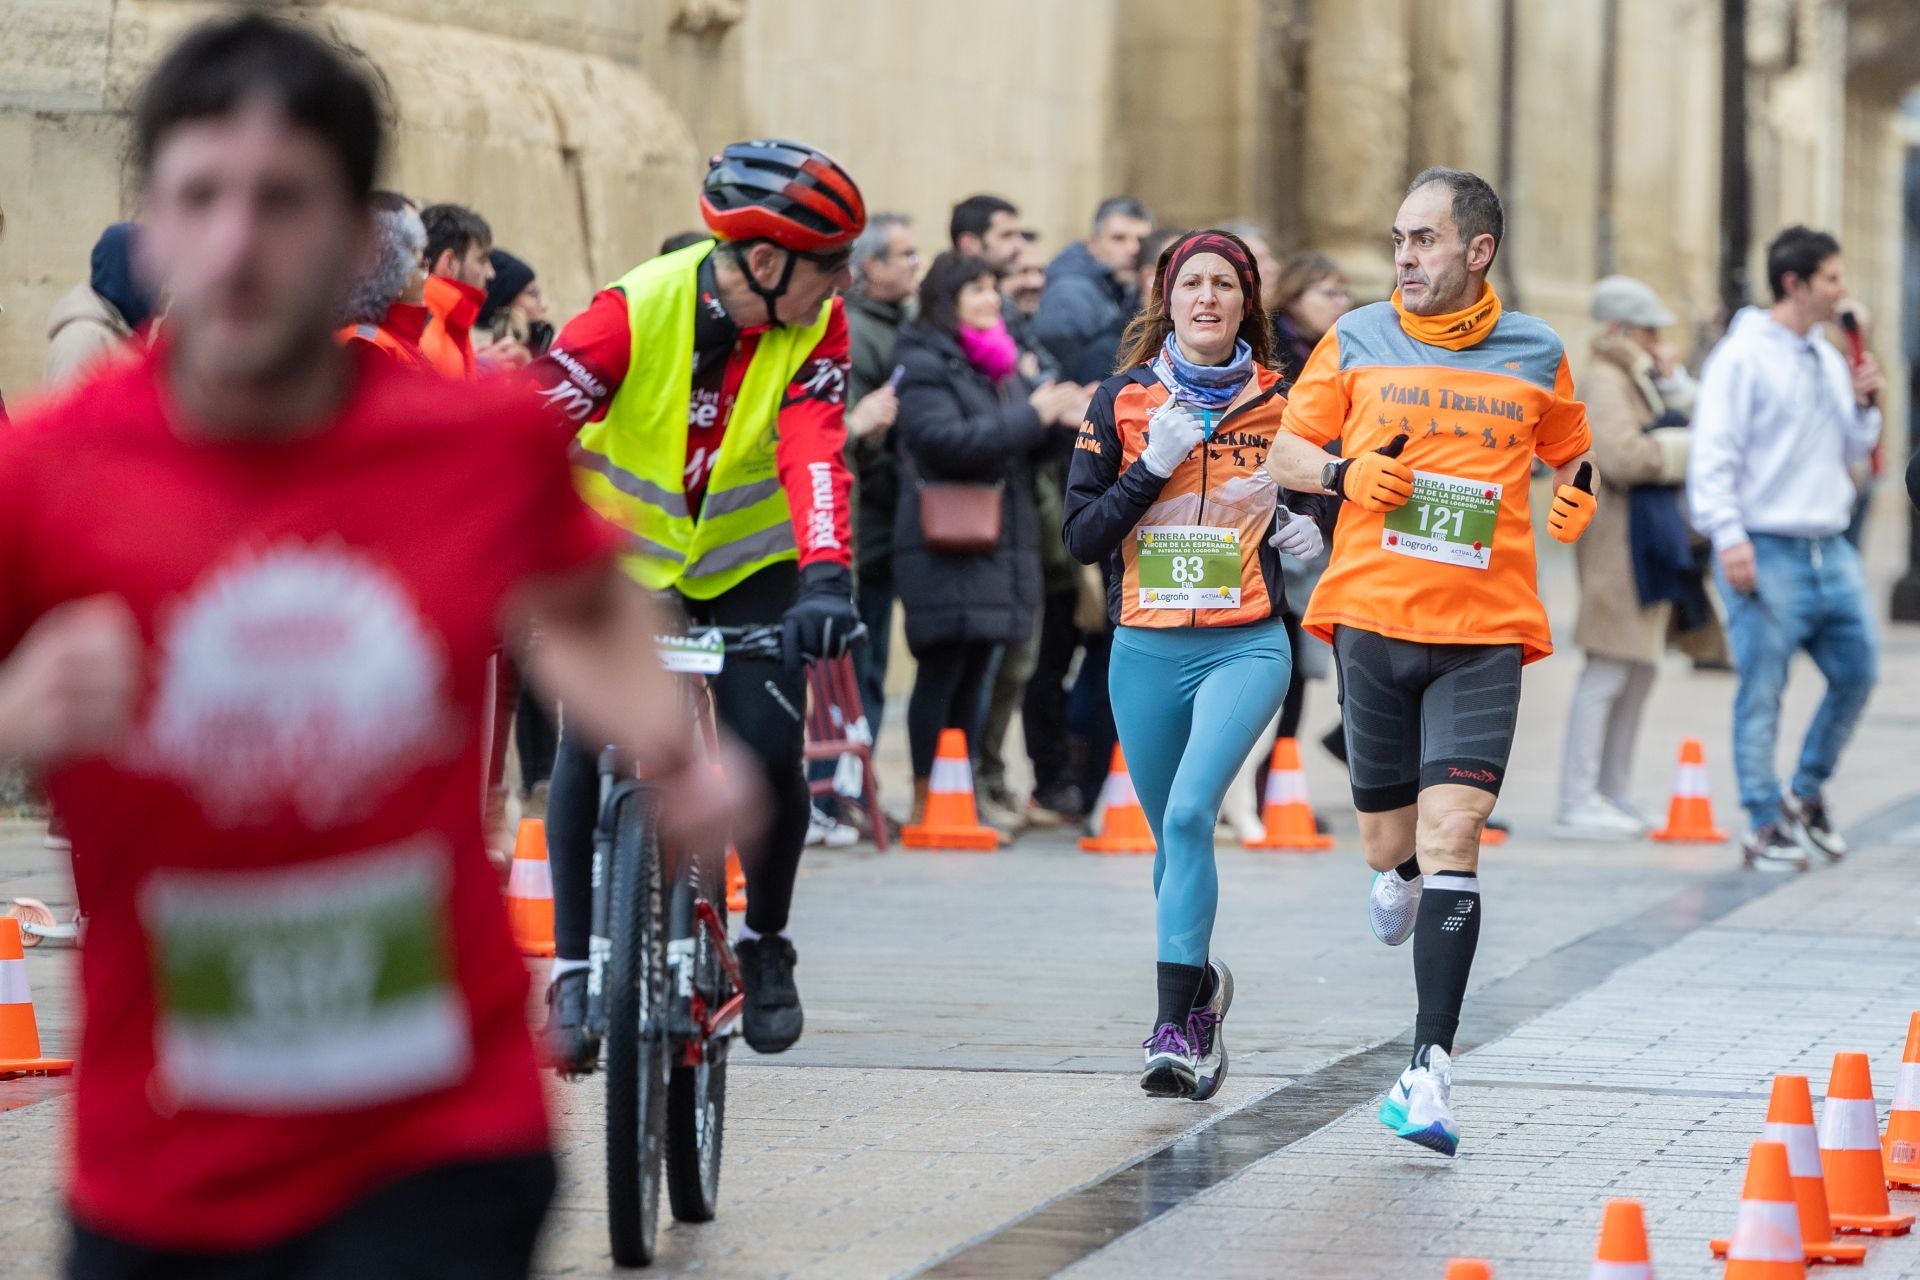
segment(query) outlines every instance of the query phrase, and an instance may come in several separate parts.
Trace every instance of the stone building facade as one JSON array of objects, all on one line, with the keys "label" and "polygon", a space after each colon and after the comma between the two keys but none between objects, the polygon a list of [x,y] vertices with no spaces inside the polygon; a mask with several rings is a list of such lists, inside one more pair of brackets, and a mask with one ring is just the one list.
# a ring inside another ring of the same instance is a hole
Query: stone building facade
[{"label": "stone building facade", "polygon": [[[1902,138],[1896,105],[1920,76],[1920,10],[1905,0],[990,0],[492,0],[283,0],[276,8],[328,28],[367,53],[387,86],[397,137],[390,183],[422,199],[470,202],[491,218],[501,242],[532,261],[563,312],[694,220],[701,157],[732,136],[789,134],[832,149],[862,180],[873,207],[904,209],[937,245],[951,200],[981,189],[1009,195],[1054,249],[1078,234],[1101,195],[1129,190],[1177,225],[1246,215],[1270,227],[1278,248],[1323,247],[1347,265],[1362,296],[1389,288],[1386,229],[1408,175],[1430,162],[1472,167],[1498,180],[1509,205],[1510,242],[1499,269],[1501,288],[1583,344],[1585,291],[1597,272],[1622,269],[1651,281],[1701,339],[1718,323],[1721,291],[1722,30],[1729,10],[1744,10],[1751,184],[1749,278],[1765,292],[1757,257],[1772,229],[1800,218],[1838,230],[1860,293],[1884,323],[1878,346],[1897,353]],[[103,224],[129,212],[134,193],[122,159],[129,94],[171,37],[214,7],[184,0],[0,0],[0,306],[0,390],[19,399],[37,380],[48,307],[85,271],[88,246]]]}]

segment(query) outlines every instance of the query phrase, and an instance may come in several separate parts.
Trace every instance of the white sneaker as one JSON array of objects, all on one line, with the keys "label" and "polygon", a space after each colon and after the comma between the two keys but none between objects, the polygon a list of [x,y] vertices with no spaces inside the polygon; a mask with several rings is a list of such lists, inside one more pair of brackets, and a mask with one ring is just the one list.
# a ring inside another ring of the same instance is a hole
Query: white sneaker
[{"label": "white sneaker", "polygon": [[1427,1047],[1424,1066],[1411,1066],[1404,1071],[1377,1112],[1379,1121],[1401,1138],[1449,1157],[1456,1155],[1459,1135],[1450,1106],[1450,1057],[1436,1045]]},{"label": "white sneaker", "polygon": [[1370,889],[1369,911],[1372,930],[1377,939],[1389,946],[1402,945],[1414,932],[1424,877],[1417,877],[1411,881],[1403,880],[1397,871],[1375,872]]},{"label": "white sneaker", "polygon": [[1639,839],[1645,832],[1639,823],[1598,797],[1591,797],[1574,808],[1562,813],[1550,832],[1556,839],[1588,841],[1627,841]]},{"label": "white sneaker", "polygon": [[1644,837],[1652,831],[1653,825],[1632,803],[1624,798],[1603,795],[1598,798],[1605,804],[1628,819],[1634,826],[1639,836]]},{"label": "white sneaker", "polygon": [[860,836],[855,829],[821,813],[818,809],[810,809],[809,827],[805,842],[806,846],[813,847],[843,848],[856,844]]}]

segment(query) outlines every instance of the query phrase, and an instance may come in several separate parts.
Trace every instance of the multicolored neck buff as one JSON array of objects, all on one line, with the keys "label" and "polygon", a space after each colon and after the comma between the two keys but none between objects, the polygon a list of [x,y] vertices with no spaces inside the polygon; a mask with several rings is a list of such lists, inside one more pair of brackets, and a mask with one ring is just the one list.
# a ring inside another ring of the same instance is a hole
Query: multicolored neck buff
[{"label": "multicolored neck buff", "polygon": [[1188,360],[1180,350],[1175,336],[1170,333],[1165,339],[1160,353],[1151,363],[1152,371],[1178,400],[1217,412],[1222,411],[1236,399],[1253,375],[1253,360],[1250,345],[1243,339],[1236,339],[1232,357],[1223,365],[1199,365]]}]

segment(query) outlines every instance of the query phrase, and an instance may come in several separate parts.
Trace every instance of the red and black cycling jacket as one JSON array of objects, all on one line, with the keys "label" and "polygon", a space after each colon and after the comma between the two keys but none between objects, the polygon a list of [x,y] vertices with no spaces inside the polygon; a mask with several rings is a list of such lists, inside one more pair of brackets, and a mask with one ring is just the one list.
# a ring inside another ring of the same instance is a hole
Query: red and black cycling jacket
[{"label": "red and black cycling jacket", "polygon": [[[1256,367],[1254,391],[1219,418],[1208,441],[1197,447],[1164,481],[1139,462],[1147,443],[1149,417],[1169,399],[1169,391],[1146,365],[1108,379],[1095,394],[1073,450],[1065,501],[1067,550],[1082,563],[1105,563],[1109,620],[1116,625],[1147,627],[1229,627],[1279,618],[1286,605],[1280,552],[1266,543],[1274,530],[1276,502],[1314,519],[1328,535],[1339,504],[1331,496],[1279,489],[1264,468],[1286,404],[1277,372]],[[1136,530],[1143,525],[1201,525],[1236,530],[1241,548],[1240,603],[1236,607],[1192,610],[1141,607]]]},{"label": "red and black cycling jacket", "polygon": [[[788,386],[775,425],[777,470],[790,507],[801,567],[822,562],[851,568],[850,471],[845,460],[845,397],[850,358],[849,331],[841,299],[834,297],[826,331]],[[597,294],[588,308],[565,326],[548,352],[529,365],[527,375],[557,411],[571,439],[582,423],[600,420],[628,372],[633,345],[625,293],[612,287]],[[684,478],[689,510],[699,512],[740,385],[766,326],[741,330],[728,316],[714,293],[711,258],[702,266],[695,322],[695,366],[690,401]]]}]

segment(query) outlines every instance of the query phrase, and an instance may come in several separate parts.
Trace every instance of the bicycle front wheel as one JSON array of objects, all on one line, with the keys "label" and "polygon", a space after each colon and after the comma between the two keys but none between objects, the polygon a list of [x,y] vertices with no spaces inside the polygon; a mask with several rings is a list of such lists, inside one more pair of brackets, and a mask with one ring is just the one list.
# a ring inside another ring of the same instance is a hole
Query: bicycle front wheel
[{"label": "bicycle front wheel", "polygon": [[659,1217],[668,1071],[665,871],[658,831],[658,798],[642,788],[618,801],[609,882],[611,952],[607,965],[607,1078],[606,1155],[609,1233],[613,1260],[622,1266],[647,1266],[653,1259]]},{"label": "bicycle front wheel", "polygon": [[[728,1050],[732,1038],[720,1035],[707,1041],[699,1063],[672,1067],[668,1096],[667,1180],[673,1216],[683,1222],[709,1222],[717,1215],[725,1113]],[[711,1010],[721,1007],[736,991],[721,961],[716,939],[694,919],[692,955],[695,985]],[[692,866],[691,895],[712,905],[724,931],[726,920],[725,852],[716,850],[695,860]]]}]

